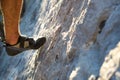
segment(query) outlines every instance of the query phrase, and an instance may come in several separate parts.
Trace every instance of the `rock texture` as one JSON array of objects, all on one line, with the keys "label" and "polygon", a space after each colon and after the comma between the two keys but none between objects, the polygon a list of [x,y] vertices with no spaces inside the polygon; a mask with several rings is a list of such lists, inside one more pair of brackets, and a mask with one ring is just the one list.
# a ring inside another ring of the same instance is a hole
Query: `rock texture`
[{"label": "rock texture", "polygon": [[34,39],[37,39],[38,37],[45,36],[47,37],[47,41],[45,45],[38,50],[34,51],[32,50],[24,52],[19,55],[12,57],[7,55],[4,48],[0,48],[1,53],[0,54],[0,80],[120,80],[120,24],[120,0],[26,0],[25,11],[23,16],[21,20],[20,30],[22,35],[25,35],[30,37],[34,37]]}]

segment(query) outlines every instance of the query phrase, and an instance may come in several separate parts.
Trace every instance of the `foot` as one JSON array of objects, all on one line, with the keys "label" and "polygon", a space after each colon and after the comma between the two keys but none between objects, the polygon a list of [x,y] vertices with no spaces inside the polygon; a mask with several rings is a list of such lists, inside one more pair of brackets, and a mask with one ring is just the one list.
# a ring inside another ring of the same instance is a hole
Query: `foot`
[{"label": "foot", "polygon": [[20,36],[17,44],[13,45],[6,44],[6,50],[8,54],[8,55],[13,56],[14,56],[24,51],[33,49],[34,50],[35,50],[39,48],[46,42],[46,38],[45,37],[39,38],[35,41],[33,38],[22,37]]}]

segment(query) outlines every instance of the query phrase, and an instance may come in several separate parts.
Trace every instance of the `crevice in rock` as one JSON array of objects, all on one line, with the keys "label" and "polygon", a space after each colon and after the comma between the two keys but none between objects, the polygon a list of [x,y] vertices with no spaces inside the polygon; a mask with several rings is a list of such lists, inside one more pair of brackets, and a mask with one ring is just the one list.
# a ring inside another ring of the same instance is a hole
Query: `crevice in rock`
[{"label": "crevice in rock", "polygon": [[107,20],[105,20],[101,21],[101,23],[99,25],[99,29],[98,33],[100,34],[101,33],[103,28],[104,28],[106,21]]},{"label": "crevice in rock", "polygon": [[59,55],[56,55],[55,60],[57,61],[59,59]]}]

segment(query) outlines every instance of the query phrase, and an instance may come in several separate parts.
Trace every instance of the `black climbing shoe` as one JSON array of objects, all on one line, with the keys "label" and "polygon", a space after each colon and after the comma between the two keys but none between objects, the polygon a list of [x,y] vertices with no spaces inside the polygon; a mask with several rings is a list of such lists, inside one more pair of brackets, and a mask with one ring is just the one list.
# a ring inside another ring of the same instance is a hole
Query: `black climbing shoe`
[{"label": "black climbing shoe", "polygon": [[28,38],[20,36],[18,40],[18,43],[14,45],[12,45],[6,44],[5,48],[6,47],[7,54],[11,56],[14,56],[24,51],[33,49],[34,50],[38,49],[39,48],[46,42],[46,38],[45,37],[39,38],[35,41],[33,38]]}]

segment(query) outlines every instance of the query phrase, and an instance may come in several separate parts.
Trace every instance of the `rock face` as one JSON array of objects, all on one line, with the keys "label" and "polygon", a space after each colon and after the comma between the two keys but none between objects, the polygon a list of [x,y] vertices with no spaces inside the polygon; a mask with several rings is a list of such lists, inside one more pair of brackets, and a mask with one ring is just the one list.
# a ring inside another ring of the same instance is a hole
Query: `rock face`
[{"label": "rock face", "polygon": [[34,39],[37,39],[38,37],[45,36],[47,37],[47,41],[45,45],[38,50],[34,51],[32,50],[24,52],[19,55],[12,57],[7,55],[4,48],[0,48],[1,53],[0,54],[0,80],[120,80],[120,24],[120,0],[26,0],[25,7],[25,11],[23,16],[21,20],[20,30],[22,35],[25,35],[30,37],[34,37]]}]

